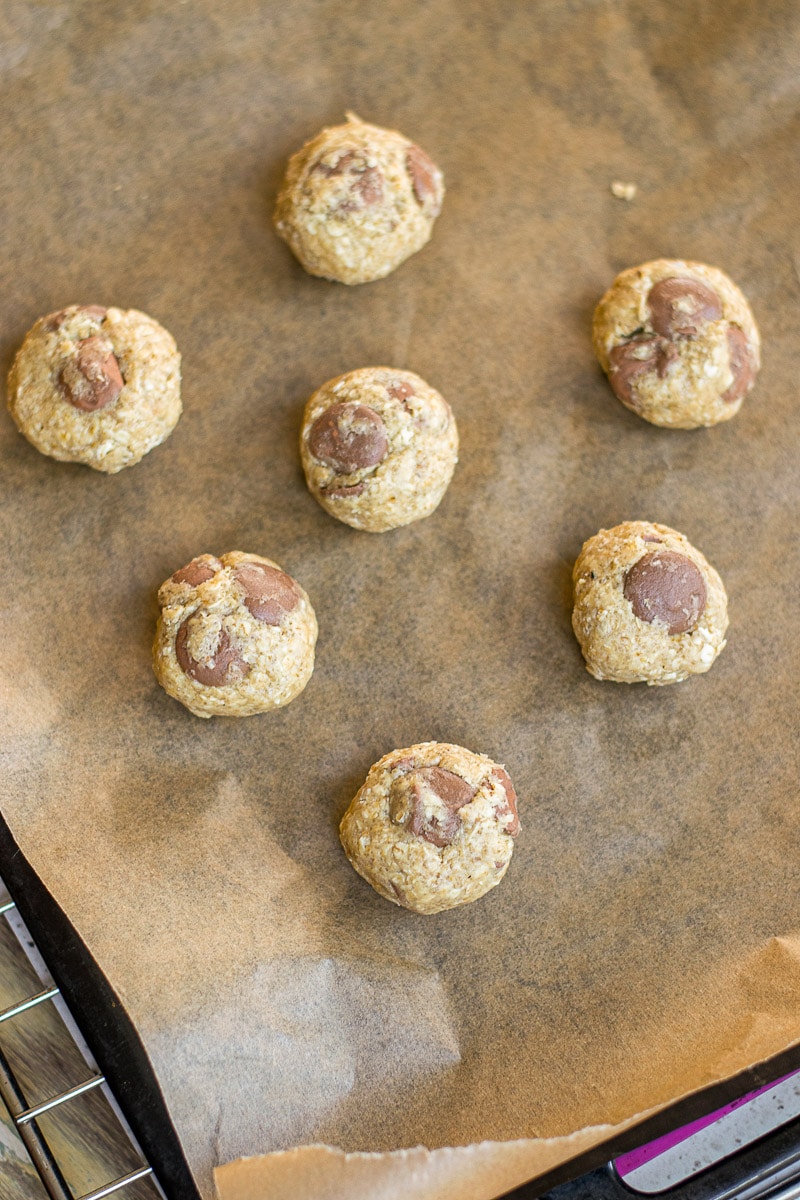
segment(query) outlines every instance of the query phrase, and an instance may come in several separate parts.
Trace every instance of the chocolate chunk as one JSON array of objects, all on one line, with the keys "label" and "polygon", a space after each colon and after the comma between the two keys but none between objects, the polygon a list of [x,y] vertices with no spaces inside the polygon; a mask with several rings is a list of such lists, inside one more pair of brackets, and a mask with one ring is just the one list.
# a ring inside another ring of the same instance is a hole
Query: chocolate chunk
[{"label": "chocolate chunk", "polygon": [[171,577],[171,581],[176,584],[185,583],[191,586],[196,586],[212,578],[222,567],[222,563],[214,557],[204,555],[193,559],[188,565],[174,573]]},{"label": "chocolate chunk", "polygon": [[672,277],[655,283],[648,294],[648,303],[653,327],[657,333],[667,338],[695,336],[706,323],[722,318],[722,306],[718,294],[706,284],[692,278]]},{"label": "chocolate chunk", "polygon": [[721,398],[725,403],[734,403],[741,399],[752,386],[755,376],[754,364],[748,340],[743,330],[737,326],[730,326],[727,331],[730,369],[733,376],[733,381]]},{"label": "chocolate chunk", "polygon": [[78,342],[75,355],[67,360],[60,373],[59,383],[65,397],[74,407],[87,412],[94,412],[106,407],[118,398],[125,385],[110,340],[101,336],[92,336]]},{"label": "chocolate chunk", "polygon": [[424,207],[428,201],[433,201],[434,209],[432,215],[437,215],[440,207],[438,199],[437,168],[429,156],[416,145],[412,145],[407,152],[406,159],[406,167],[416,199]]},{"label": "chocolate chunk", "polygon": [[609,382],[617,397],[625,403],[635,407],[638,400],[633,391],[634,385],[639,376],[655,370],[662,379],[677,357],[677,349],[665,339],[652,335],[638,335],[613,348],[609,355]]},{"label": "chocolate chunk", "polygon": [[[411,781],[411,817],[408,826],[410,832],[441,848],[451,844],[460,830],[461,822],[457,812],[474,798],[477,789],[455,773],[440,767],[419,768],[407,776]],[[426,815],[424,804],[425,789],[432,791],[443,802],[445,814],[432,816]]]},{"label": "chocolate chunk", "polygon": [[383,176],[377,168],[369,167],[358,175],[351,186],[351,192],[356,193],[360,198],[365,207],[380,203],[383,199]]},{"label": "chocolate chunk", "polygon": [[45,318],[44,327],[48,332],[53,332],[59,329],[68,318],[82,313],[99,321],[103,320],[107,314],[107,309],[101,306],[81,305],[57,311]]},{"label": "chocolate chunk", "polygon": [[403,772],[404,774],[415,768],[416,764],[415,759],[410,756],[404,756],[389,764],[389,769]]},{"label": "chocolate chunk", "polygon": [[310,170],[318,172],[329,178],[337,176],[347,175],[352,178],[349,187],[349,198],[340,201],[333,209],[334,213],[344,213],[353,212],[382,202],[384,194],[384,182],[382,173],[377,167],[369,166],[366,154],[362,151],[351,149],[344,151],[331,166],[320,159]]},{"label": "chocolate chunk", "polygon": [[623,594],[631,604],[635,616],[648,623],[658,622],[666,626],[670,634],[684,633],[694,629],[705,607],[706,601],[706,585],[701,571],[693,561],[684,555],[674,551],[662,550],[647,553],[628,570],[624,578]]},{"label": "chocolate chunk", "polygon": [[326,496],[333,498],[340,498],[355,497],[361,495],[366,487],[364,481],[351,485],[347,485],[331,486],[321,489]]},{"label": "chocolate chunk", "polygon": [[642,540],[646,542],[655,543],[661,544],[663,540],[659,537],[650,534],[646,534],[642,536]]},{"label": "chocolate chunk", "polygon": [[496,809],[498,818],[506,817],[510,814],[513,820],[506,826],[506,832],[512,837],[516,837],[520,830],[520,823],[518,814],[516,793],[510,778],[505,770],[498,766],[492,772],[493,776],[505,791],[506,802],[503,806]]},{"label": "chocolate chunk", "polygon": [[345,170],[349,167],[356,158],[356,152],[351,149],[344,151],[336,161],[331,165],[326,164],[323,160],[319,160],[312,166],[311,171],[317,171],[328,177],[344,174]]},{"label": "chocolate chunk", "polygon": [[313,422],[308,437],[309,449],[314,458],[342,474],[349,474],[357,470],[376,465],[384,459],[388,452],[388,436],[382,420],[374,410],[364,405],[344,401],[330,406]]},{"label": "chocolate chunk", "polygon": [[415,394],[414,388],[407,382],[399,380],[388,385],[386,389],[389,396],[397,400],[407,408],[406,401]]},{"label": "chocolate chunk", "polygon": [[277,568],[257,562],[247,561],[237,566],[234,572],[234,577],[245,593],[244,604],[255,618],[270,626],[279,626],[286,614],[290,613],[300,603],[301,595],[297,585],[291,577]]},{"label": "chocolate chunk", "polygon": [[194,659],[187,648],[188,624],[193,619],[190,615],[181,625],[176,635],[175,648],[177,660],[183,672],[203,685],[219,687],[237,683],[249,673],[250,665],[242,657],[238,650],[232,643],[229,635],[223,627],[220,631],[219,637],[212,654],[201,662]]},{"label": "chocolate chunk", "polygon": [[656,366],[658,377],[664,379],[672,366],[680,357],[678,348],[673,342],[666,340],[660,345],[657,357]]}]

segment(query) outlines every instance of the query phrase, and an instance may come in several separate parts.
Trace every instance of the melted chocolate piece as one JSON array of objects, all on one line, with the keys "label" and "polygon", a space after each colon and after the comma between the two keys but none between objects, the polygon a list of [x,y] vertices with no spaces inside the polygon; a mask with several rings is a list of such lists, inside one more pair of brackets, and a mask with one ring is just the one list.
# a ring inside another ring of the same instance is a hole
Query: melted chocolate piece
[{"label": "melted chocolate piece", "polygon": [[755,371],[753,358],[748,340],[743,330],[737,326],[730,326],[727,331],[730,369],[733,376],[733,381],[721,398],[725,403],[733,403],[739,401],[751,387],[755,378]]},{"label": "melted chocolate piece", "polygon": [[684,277],[671,277],[654,284],[648,295],[648,303],[653,327],[657,333],[667,338],[695,336],[704,325],[722,317],[722,306],[718,295],[712,288],[696,279]]},{"label": "melted chocolate piece", "polygon": [[67,360],[60,373],[59,384],[65,397],[74,407],[87,412],[94,412],[106,407],[118,398],[124,386],[124,381],[109,340],[101,336],[92,336],[78,342],[75,355]]},{"label": "melted chocolate piece", "polygon": [[389,396],[398,401],[407,408],[406,401],[415,394],[414,388],[407,382],[399,380],[388,385],[386,389]]},{"label": "melted chocolate piece", "polygon": [[237,683],[249,673],[250,667],[233,644],[226,630],[222,627],[215,649],[210,657],[200,662],[194,659],[188,649],[188,625],[193,617],[189,615],[177,631],[175,649],[177,660],[183,672],[203,685],[219,687]]},{"label": "melted chocolate piece", "polygon": [[374,410],[364,405],[350,402],[333,404],[316,418],[309,432],[308,439],[309,449],[314,458],[335,470],[338,474],[346,474],[378,464],[385,458],[388,452],[388,436],[382,420]]},{"label": "melted chocolate piece", "polygon": [[[411,788],[412,810],[408,828],[410,832],[441,848],[451,844],[461,828],[461,821],[457,812],[474,798],[477,789],[455,773],[440,767],[418,768],[411,773]],[[426,787],[434,792],[444,805],[445,813],[441,816],[426,816],[423,798]]]},{"label": "melted chocolate piece", "polygon": [[369,165],[366,153],[362,150],[350,149],[344,151],[332,166],[320,160],[313,165],[310,171],[322,173],[327,178],[346,175],[350,177],[349,190],[349,197],[339,201],[333,209],[333,213],[344,213],[353,212],[382,202],[384,195],[384,179],[380,169]]},{"label": "melted chocolate piece", "polygon": [[665,339],[654,335],[638,335],[611,349],[609,356],[609,381],[614,392],[621,401],[635,408],[637,403],[633,388],[638,377],[655,369],[661,379],[665,376],[678,355],[677,348]]},{"label": "melted chocolate piece", "polygon": [[260,563],[248,561],[239,564],[234,571],[234,578],[244,591],[244,604],[255,618],[270,626],[279,626],[285,616],[296,608],[302,598],[296,583],[289,575],[275,567]]},{"label": "melted chocolate piece", "polygon": [[507,817],[510,813],[513,819],[506,828],[506,832],[512,837],[516,837],[520,830],[520,823],[518,814],[516,793],[510,778],[506,771],[500,767],[496,767],[491,774],[498,781],[505,791],[506,797],[505,805],[496,809],[498,818]]},{"label": "melted chocolate piece", "polygon": [[83,313],[99,321],[103,320],[107,314],[107,309],[101,306],[85,305],[81,305],[60,310],[45,318],[44,327],[48,332],[55,332],[69,317]]},{"label": "melted chocolate piece", "polygon": [[171,581],[176,584],[185,583],[194,587],[212,578],[222,567],[222,563],[217,559],[211,556],[198,556],[183,568],[175,572],[171,577]]},{"label": "melted chocolate piece", "polygon": [[334,485],[321,489],[326,496],[332,498],[342,498],[355,497],[361,495],[365,489],[365,484],[363,481],[352,485]]},{"label": "melted chocolate piece", "polygon": [[707,593],[703,575],[695,563],[685,555],[672,551],[662,550],[647,553],[628,570],[624,578],[623,594],[631,604],[635,616],[648,623],[657,622],[666,626],[670,634],[686,633],[694,629],[705,607]]},{"label": "melted chocolate piece", "polygon": [[415,197],[421,206],[425,206],[428,201],[432,201],[434,210],[432,215],[438,215],[439,208],[437,178],[437,171],[435,165],[428,155],[417,146],[413,145],[408,148],[406,159],[406,168],[411,181]]},{"label": "melted chocolate piece", "polygon": [[328,177],[344,174],[345,171],[356,158],[356,152],[352,148],[344,151],[332,166],[327,165],[320,159],[312,166],[311,171],[316,171],[321,173]]},{"label": "melted chocolate piece", "polygon": [[357,194],[365,208],[383,201],[383,176],[377,168],[369,167],[358,175],[351,186],[351,192]]}]

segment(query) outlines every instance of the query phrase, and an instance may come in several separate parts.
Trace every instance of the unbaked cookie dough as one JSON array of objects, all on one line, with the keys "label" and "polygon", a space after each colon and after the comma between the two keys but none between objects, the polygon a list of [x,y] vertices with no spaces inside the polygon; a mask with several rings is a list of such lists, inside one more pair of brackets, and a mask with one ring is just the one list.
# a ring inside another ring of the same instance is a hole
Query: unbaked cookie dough
[{"label": "unbaked cookie dough", "polygon": [[683,535],[667,526],[634,520],[597,533],[585,543],[573,569],[575,599],[572,623],[590,673],[599,679],[626,683],[645,682],[651,685],[667,685],[707,671],[724,647],[728,622],[726,593],[719,575]]},{"label": "unbaked cookie dough", "polygon": [[602,298],[594,315],[593,338],[596,354],[614,392],[625,406],[655,425],[685,429],[714,425],[735,416],[760,367],[760,336],[752,312],[743,294],[722,271],[701,263],[659,259],[622,272]]},{"label": "unbaked cookie dough", "polygon": [[426,153],[398,132],[365,123],[350,113],[345,124],[323,130],[291,157],[274,216],[277,231],[310,274],[354,285],[382,278],[423,247],[429,239],[444,196],[443,175]]},{"label": "unbaked cookie dough", "polygon": [[454,745],[429,742],[390,752],[375,764],[341,820],[340,835],[346,855],[357,872],[384,898],[418,913],[431,914],[474,901],[496,886],[505,874],[513,852],[513,841],[520,829],[515,791],[506,770],[486,757]]},{"label": "unbaked cookie dough", "polygon": [[452,477],[458,454],[458,432],[449,404],[416,374],[387,367],[361,368],[327,382],[313,394],[306,405],[300,440],[302,464],[310,491],[328,513],[354,528],[380,533],[429,516],[440,503]]},{"label": "unbaked cookie dough", "polygon": [[180,357],[172,336],[143,312],[90,305],[74,305],[39,319],[25,338],[8,376],[8,407],[20,431],[40,452],[61,461],[82,463],[108,474],[136,463],[171,434],[181,414],[180,383]]},{"label": "unbaked cookie dough", "polygon": [[254,554],[233,552],[217,557],[204,553],[173,574],[160,588],[157,599],[161,610],[153,650],[154,672],[163,688],[199,717],[224,716],[247,716],[272,710],[289,703],[303,690],[313,673],[317,623],[309,598],[300,585],[270,560]]}]

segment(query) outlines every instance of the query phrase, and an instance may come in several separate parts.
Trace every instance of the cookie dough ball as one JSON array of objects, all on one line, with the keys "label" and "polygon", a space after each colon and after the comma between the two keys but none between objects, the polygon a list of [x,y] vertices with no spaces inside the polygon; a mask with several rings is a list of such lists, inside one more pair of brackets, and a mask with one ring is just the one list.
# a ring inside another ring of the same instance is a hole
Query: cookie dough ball
[{"label": "cookie dough ball", "polygon": [[572,623],[589,671],[597,678],[627,683],[643,682],[662,686],[708,670],[724,647],[728,622],[726,593],[718,574],[682,534],[664,525],[634,520],[600,532],[585,543],[573,569],[575,596]]},{"label": "cookie dough ball", "polygon": [[752,385],[760,365],[760,336],[751,311],[742,293],[722,271],[697,262],[658,260],[622,272],[600,302],[594,315],[593,338],[596,354],[614,392],[624,405],[655,425],[686,429],[715,425],[734,416]]},{"label": "cookie dough ball", "polygon": [[161,687],[198,717],[246,716],[269,711],[290,703],[305,687],[313,672],[318,623],[307,595],[300,585],[268,558],[233,551],[218,558],[204,553],[174,574],[159,588],[158,601],[161,609],[153,651],[154,670]]},{"label": "cookie dough ball", "polygon": [[455,745],[428,742],[389,753],[371,768],[366,780],[345,813],[340,826],[341,843],[353,867],[384,898],[421,914],[435,913],[476,900],[498,884],[507,870],[513,851],[513,841],[520,829],[515,791],[506,770],[488,758]]},{"label": "cookie dough ball", "polygon": [[171,434],[180,416],[180,357],[172,336],[148,315],[138,311],[96,306],[74,305],[38,320],[26,337],[10,371],[7,398],[11,414],[21,432],[40,452],[61,461],[82,463],[108,474],[136,463]]},{"label": "cookie dough ball", "polygon": [[442,205],[444,186],[441,172],[425,152],[398,132],[371,125],[348,113],[347,124],[323,130],[291,158],[275,212],[276,228],[308,273],[349,284],[364,283],[384,277],[427,243]]},{"label": "cookie dough ball", "polygon": [[385,367],[361,368],[327,382],[313,394],[306,405],[301,434],[301,460],[310,491],[328,513],[354,528],[375,532],[390,530],[428,516],[437,508],[450,482],[457,461],[458,433],[452,411],[441,395],[413,373]]}]

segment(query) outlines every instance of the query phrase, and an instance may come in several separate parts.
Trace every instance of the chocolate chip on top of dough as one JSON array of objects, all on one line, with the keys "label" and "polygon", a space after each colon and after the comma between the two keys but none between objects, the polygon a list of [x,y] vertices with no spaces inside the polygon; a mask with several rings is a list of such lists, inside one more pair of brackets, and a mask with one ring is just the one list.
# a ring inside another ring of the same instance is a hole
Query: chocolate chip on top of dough
[{"label": "chocolate chip on top of dough", "polygon": [[665,685],[708,670],[724,647],[728,622],[726,593],[719,575],[685,536],[667,526],[634,520],[600,532],[585,543],[573,569],[575,598],[572,623],[589,671],[598,679]]},{"label": "chocolate chip on top of dough", "polygon": [[427,207],[432,217],[437,216],[441,208],[442,197],[441,174],[432,159],[416,145],[410,145],[406,155],[406,166],[412,185],[415,197],[423,208]]},{"label": "chocolate chip on top of dough", "polygon": [[493,776],[500,786],[503,794],[496,806],[497,817],[501,819],[510,818],[505,824],[506,832],[512,837],[516,837],[520,830],[520,822],[518,814],[518,802],[516,792],[508,774],[503,767],[496,766],[492,772]]},{"label": "chocolate chip on top of dough", "polygon": [[246,560],[234,569],[234,578],[244,591],[244,604],[256,619],[272,626],[279,626],[287,615],[297,608],[302,599],[302,593],[295,581],[286,573],[275,567],[262,562]]},{"label": "chocolate chip on top of dough", "polygon": [[195,658],[189,648],[188,642],[191,625],[197,623],[196,618],[189,616],[179,627],[175,640],[175,652],[177,660],[183,672],[205,686],[223,687],[236,683],[249,673],[250,665],[243,657],[239,647],[233,642],[231,634],[223,627],[219,628],[213,638],[206,646],[200,658]]},{"label": "chocolate chip on top of dough", "polygon": [[337,151],[333,156],[325,155],[312,165],[311,172],[321,172],[327,179],[336,176],[346,177],[347,186],[345,193],[335,201],[331,209],[331,216],[339,216],[381,203],[384,192],[384,178],[380,170],[375,166],[370,164],[370,157],[364,150],[357,148],[346,148],[343,152]]},{"label": "chocolate chip on top of dough", "polygon": [[110,340],[101,336],[93,336],[77,341],[74,353],[67,358],[59,375],[59,382],[66,399],[75,407],[87,412],[93,412],[103,408],[117,400],[124,386],[124,381]]},{"label": "chocolate chip on top of dough", "polygon": [[662,279],[650,288],[647,299],[652,325],[656,332],[666,338],[696,336],[707,323],[721,319],[723,314],[722,305],[718,294],[708,285],[697,279],[675,276]]},{"label": "chocolate chip on top of dough", "polygon": [[196,587],[214,577],[217,572],[223,569],[223,564],[216,557],[209,555],[202,555],[197,557],[184,567],[175,572],[171,577],[171,582],[175,584],[184,583],[192,587]]},{"label": "chocolate chip on top of dough", "polygon": [[20,431],[41,452],[60,461],[82,463],[110,475],[135,463],[169,436],[180,416],[180,357],[171,334],[145,313],[93,305],[71,305],[41,318],[29,331],[9,373],[8,406]]},{"label": "chocolate chip on top of dough", "polygon": [[651,552],[636,561],[627,571],[624,578],[623,595],[630,602],[635,616],[648,623],[658,622],[667,627],[670,634],[685,633],[695,628],[706,603],[706,586],[700,569],[689,557],[674,551],[665,550]]},{"label": "chocolate chip on top of dough", "polygon": [[345,125],[324,129],[291,158],[275,212],[276,229],[309,273],[348,284],[368,282],[387,275],[428,241],[444,195],[443,175],[429,156],[402,134],[363,122],[350,113]]},{"label": "chocolate chip on top of dough", "polygon": [[639,376],[655,370],[661,379],[666,376],[670,367],[678,357],[677,347],[672,343],[662,338],[650,335],[635,335],[623,344],[612,349],[609,356],[610,363],[609,380],[616,396],[630,407],[635,406],[634,385]]},{"label": "chocolate chip on top of dough", "polygon": [[339,474],[349,474],[358,470],[376,465],[387,456],[389,445],[386,428],[380,416],[371,408],[365,405],[351,402],[334,404],[322,412],[311,425],[308,435],[308,445],[311,455],[320,462],[332,468]]},{"label": "chocolate chip on top of dough", "polygon": [[396,824],[404,824],[411,833],[421,837],[439,847],[451,844],[461,828],[459,810],[473,799],[477,789],[454,772],[436,766],[418,768],[401,775],[393,782],[390,804],[390,818]]},{"label": "chocolate chip on top of dough", "polygon": [[723,272],[701,263],[659,260],[622,272],[600,302],[594,316],[593,337],[596,353],[614,391],[623,404],[652,423],[673,428],[693,428],[712,425],[733,417],[754,380],[760,364],[760,339],[753,315],[742,293]]},{"label": "chocolate chip on top of dough", "polygon": [[304,689],[313,671],[317,624],[308,596],[299,584],[270,560],[251,554],[233,552],[220,556],[202,554],[172,574],[159,591],[160,614],[153,651],[154,671],[164,689],[198,716],[246,716],[275,709],[288,703]]},{"label": "chocolate chip on top of dough", "polygon": [[372,532],[383,532],[428,516],[436,508],[445,493],[457,461],[458,435],[450,405],[432,388],[413,373],[385,367],[359,369],[327,382],[312,395],[306,406],[301,433],[301,458],[309,489],[324,509],[348,525]]},{"label": "chocolate chip on top of dough", "polygon": [[732,325],[727,332],[730,367],[733,377],[732,383],[722,396],[722,402],[737,406],[753,385],[758,367],[758,358],[753,355],[750,343],[744,330]]},{"label": "chocolate chip on top of dough", "polygon": [[53,313],[43,319],[43,327],[48,332],[57,331],[70,316],[78,315],[89,317],[101,323],[106,317],[108,311],[104,306],[86,305],[79,305],[66,308]]},{"label": "chocolate chip on top of dough", "polygon": [[386,899],[419,913],[436,913],[479,898],[499,882],[510,863],[514,840],[520,829],[515,790],[505,769],[484,756],[451,744],[424,743],[388,754],[374,765],[341,821],[340,832],[343,847],[354,868]]}]

